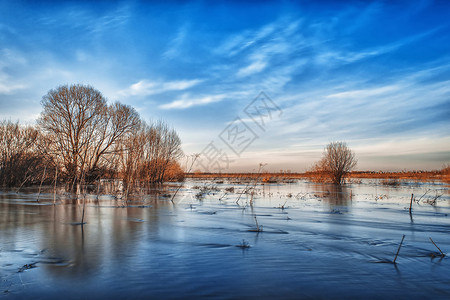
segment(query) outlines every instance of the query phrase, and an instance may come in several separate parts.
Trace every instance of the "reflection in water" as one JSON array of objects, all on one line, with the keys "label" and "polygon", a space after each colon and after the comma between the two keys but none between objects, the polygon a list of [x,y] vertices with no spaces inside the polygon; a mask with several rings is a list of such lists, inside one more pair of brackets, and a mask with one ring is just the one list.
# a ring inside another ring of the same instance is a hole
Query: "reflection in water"
[{"label": "reflection in water", "polygon": [[352,191],[349,187],[345,186],[341,186],[330,184],[317,184],[316,187],[321,194],[324,200],[328,201],[329,204],[335,206],[341,206],[350,205],[352,198]]},{"label": "reflection in water", "polygon": [[[41,252],[59,264],[47,264],[43,265],[49,273],[57,277],[77,277],[88,276],[104,264],[119,260],[128,253],[133,251],[134,246],[142,235],[158,231],[159,215],[155,210],[170,210],[172,206],[166,201],[155,200],[154,194],[147,194],[144,200],[137,200],[122,201],[110,196],[82,195],[74,195],[66,194],[58,195],[59,202],[53,206],[53,195],[41,196],[40,202],[36,202],[34,193],[21,194],[9,193],[0,193],[0,206],[1,210],[0,219],[1,241],[4,249],[15,250],[25,243],[27,247],[32,247],[37,252]],[[79,225],[82,215],[83,200],[86,199],[86,226]],[[146,231],[142,233],[144,219],[149,226],[145,227]]]},{"label": "reflection in water", "polygon": [[[216,186],[221,190],[206,193],[201,201],[194,196],[199,192],[193,186],[207,186],[206,182],[190,181],[180,191],[174,204],[162,196],[175,188],[167,187],[142,190],[125,199],[119,196],[115,184],[100,189],[103,194],[97,197],[97,189],[92,187],[91,194],[75,196],[59,191],[55,206],[52,192],[41,195],[40,203],[36,201],[36,190],[24,189],[22,193],[0,192],[0,263],[1,288],[24,297],[32,294],[45,298],[62,290],[73,298],[81,298],[88,294],[93,297],[138,298],[210,297],[239,298],[245,297],[344,298],[348,296],[373,296],[369,291],[378,290],[380,297],[430,297],[439,291],[445,295],[448,291],[448,262],[444,259],[438,264],[431,263],[428,254],[430,234],[442,249],[450,249],[448,195],[434,206],[426,204],[416,205],[410,217],[407,209],[411,193],[423,194],[425,190],[436,186],[415,185],[395,188],[378,186],[368,180],[362,184],[339,187],[305,182],[258,186],[251,206],[249,194],[244,194],[239,205],[235,201],[246,185],[224,183]],[[392,257],[402,233],[406,235],[404,248],[398,258],[398,269],[409,276],[407,280],[403,279],[388,266],[372,262]],[[86,226],[71,225],[81,220],[84,196],[86,200]],[[254,215],[264,228],[262,233],[249,232],[255,226]],[[17,273],[20,267],[36,262],[36,268]],[[246,241],[251,247],[243,251],[238,246]],[[233,186],[236,191],[224,193],[225,189]],[[398,284],[408,288],[399,291]]]},{"label": "reflection in water", "polygon": [[[72,225],[71,220],[80,220],[82,214],[81,209],[82,205],[58,205],[53,207],[52,219],[48,219],[41,228],[42,232],[51,233],[39,247],[43,249],[53,249],[52,254],[67,262],[68,268],[63,268],[47,265],[48,271],[56,276],[75,277],[88,276],[105,264],[120,260],[131,252],[142,236],[158,230],[158,215],[148,210],[137,207],[116,207],[110,202],[100,201],[101,206],[91,204],[95,201],[88,201],[88,208],[86,218],[87,225]],[[149,226],[144,227],[142,223],[144,219]],[[156,202],[156,207],[161,207],[161,203]]]}]

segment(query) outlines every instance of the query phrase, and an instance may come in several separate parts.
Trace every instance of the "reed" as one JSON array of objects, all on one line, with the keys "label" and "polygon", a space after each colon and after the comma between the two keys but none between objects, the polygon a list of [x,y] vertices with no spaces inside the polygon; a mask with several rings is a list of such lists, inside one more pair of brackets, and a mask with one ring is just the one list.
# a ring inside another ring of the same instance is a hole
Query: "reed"
[{"label": "reed", "polygon": [[393,262],[393,264],[396,264],[396,261],[401,248],[405,237],[405,236],[404,234],[400,243],[394,259]]},{"label": "reed", "polygon": [[255,213],[254,218],[256,229],[251,229],[248,231],[253,232],[263,232],[263,226],[261,225],[259,225],[256,215]]},{"label": "reed", "polygon": [[45,178],[46,170],[46,166],[45,166],[42,178],[41,179],[40,185],[39,188],[38,196],[36,201],[39,202],[39,197],[40,199],[42,185]]},{"label": "reed", "polygon": [[241,243],[242,244],[240,244],[236,246],[242,249],[247,249],[251,247],[249,243],[244,238]]},{"label": "reed", "polygon": [[56,200],[56,189],[57,185],[58,171],[58,167],[56,167],[55,172],[54,187],[54,196],[53,203],[55,206]]},{"label": "reed", "polygon": [[414,194],[411,194],[411,198],[410,203],[409,212],[411,215],[412,211],[412,205]]},{"label": "reed", "polygon": [[440,256],[444,257],[445,255],[442,251],[432,239],[433,238],[429,237],[430,240],[433,244],[439,251],[441,253]]},{"label": "reed", "polygon": [[[187,173],[189,174],[190,173],[195,162],[198,158],[201,155],[199,154],[194,154],[192,162],[189,169]],[[173,201],[176,195],[181,188],[182,185],[180,184],[173,195],[171,199],[171,202],[174,203],[174,201]]]}]

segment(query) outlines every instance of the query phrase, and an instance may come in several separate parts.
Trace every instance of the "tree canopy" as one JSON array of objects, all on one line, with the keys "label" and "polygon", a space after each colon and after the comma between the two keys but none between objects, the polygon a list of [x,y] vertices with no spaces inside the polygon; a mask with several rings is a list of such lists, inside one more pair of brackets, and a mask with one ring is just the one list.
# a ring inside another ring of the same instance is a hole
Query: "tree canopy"
[{"label": "tree canopy", "polygon": [[[148,124],[142,120],[134,108],[119,102],[109,104],[101,92],[88,85],[75,84],[73,85],[63,85],[49,91],[41,100],[43,109],[37,121],[37,127],[26,127],[6,121],[0,123],[0,177],[2,185],[16,185],[27,181],[31,184],[43,169],[48,178],[60,170],[59,177],[68,182],[76,183],[93,181],[99,178],[112,177],[124,179],[125,184],[150,182],[155,183],[168,179],[168,170],[180,172],[177,160],[182,156],[181,141],[175,130],[162,121]],[[180,178],[176,175],[170,174],[171,178]]]},{"label": "tree canopy", "polygon": [[315,168],[319,171],[326,172],[330,177],[333,183],[338,184],[342,184],[346,176],[351,170],[355,168],[357,161],[355,154],[347,145],[345,142],[331,142],[325,147],[322,158],[317,164]]}]

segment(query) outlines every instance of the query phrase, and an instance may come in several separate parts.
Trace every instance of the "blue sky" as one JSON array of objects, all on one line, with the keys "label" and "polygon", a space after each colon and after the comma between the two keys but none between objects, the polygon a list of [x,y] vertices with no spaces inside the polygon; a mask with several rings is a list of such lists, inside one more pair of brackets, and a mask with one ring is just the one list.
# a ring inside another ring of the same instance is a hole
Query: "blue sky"
[{"label": "blue sky", "polygon": [[[183,150],[187,154],[204,152],[210,142],[231,160],[229,171],[257,170],[259,162],[268,163],[266,170],[288,169],[303,172],[319,159],[325,145],[331,141],[345,141],[357,153],[359,170],[437,169],[450,162],[450,38],[450,1],[345,1],[307,1],[296,3],[288,1],[196,2],[175,1],[170,3],[123,1],[80,2],[76,1],[0,1],[0,118],[32,124],[41,111],[40,100],[47,91],[62,84],[80,83],[93,85],[111,101],[117,101],[134,106],[143,118],[148,121],[162,119],[175,127],[183,142]],[[221,134],[239,116],[257,137],[238,157],[220,138]],[[244,109],[263,91],[282,111],[260,128],[245,114]]]}]

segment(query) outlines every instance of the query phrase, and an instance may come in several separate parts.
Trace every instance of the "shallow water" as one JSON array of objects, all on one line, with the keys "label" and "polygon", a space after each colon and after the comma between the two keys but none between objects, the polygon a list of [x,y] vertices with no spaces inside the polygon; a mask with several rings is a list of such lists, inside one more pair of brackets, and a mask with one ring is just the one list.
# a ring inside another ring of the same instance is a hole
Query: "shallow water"
[{"label": "shallow water", "polygon": [[[399,187],[382,186],[377,180],[364,180],[360,183],[349,184],[337,191],[333,186],[298,181],[291,183],[256,185],[253,193],[239,194],[243,189],[254,186],[254,182],[240,183],[191,180],[185,183],[172,203],[166,194],[175,192],[176,186],[166,187],[164,191],[133,195],[126,201],[111,195],[81,195],[77,201],[61,192],[55,198],[51,186],[38,197],[37,190],[27,189],[17,193],[10,191],[0,191],[0,297],[7,299],[26,298],[41,299],[62,298],[69,299],[130,298],[244,298],[340,299],[345,298],[450,299],[450,258],[436,256],[439,252],[429,239],[433,239],[443,252],[450,252],[450,199],[449,186],[442,183],[405,182]],[[85,226],[73,225],[81,220],[83,199],[86,199]],[[385,262],[393,260],[403,235],[405,239],[395,264]],[[411,194],[415,195],[412,214],[408,212]],[[225,192],[228,187],[235,187],[235,192]],[[433,199],[440,195],[433,205]]]}]

